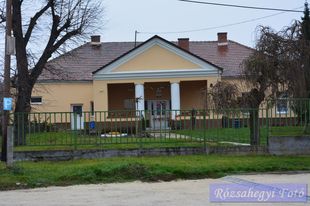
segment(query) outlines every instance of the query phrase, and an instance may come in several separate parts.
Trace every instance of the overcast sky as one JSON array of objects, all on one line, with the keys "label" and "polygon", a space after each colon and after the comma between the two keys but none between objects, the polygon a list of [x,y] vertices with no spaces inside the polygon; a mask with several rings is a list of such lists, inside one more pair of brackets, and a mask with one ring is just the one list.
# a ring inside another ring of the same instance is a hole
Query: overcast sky
[{"label": "overcast sky", "polygon": [[[217,37],[217,32],[228,32],[228,38],[250,46],[255,46],[255,30],[258,25],[268,25],[278,30],[285,26],[289,25],[294,19],[300,20],[302,13],[291,13],[287,12],[271,17],[248,23],[197,32],[166,34],[159,32],[169,32],[199,29],[222,26],[271,15],[281,13],[276,11],[248,10],[250,9],[232,8],[198,4],[192,4],[175,0],[104,0],[103,3],[105,7],[105,21],[100,32],[103,41],[134,41],[134,30],[142,32],[156,32],[151,34],[138,34],[138,40],[143,41],[157,34],[169,40],[175,40],[180,37],[187,37],[193,40],[215,40]],[[304,0],[236,0],[232,1],[224,0],[204,0],[210,2],[236,4],[263,7],[269,7],[289,9],[294,9],[303,10]]]},{"label": "overcast sky", "polygon": [[[295,20],[301,20],[303,13],[297,13],[270,11],[256,10],[215,6],[182,2],[177,0],[97,0],[102,2],[105,9],[104,20],[95,34],[101,34],[103,42],[114,41],[134,41],[134,30],[140,32],[137,37],[138,41],[144,41],[156,34],[168,40],[177,40],[178,38],[187,37],[193,40],[199,40],[203,41],[216,40],[218,32],[228,32],[228,38],[251,47],[255,46],[256,35],[255,30],[258,25],[268,25],[277,30],[289,25]],[[303,0],[233,0],[200,0],[212,2],[235,4],[262,7],[266,7],[303,10],[305,1]],[[26,8],[26,14],[33,15],[36,2],[41,0],[31,0]],[[4,38],[0,38],[0,74],[3,67]],[[227,25],[239,23],[245,21],[252,21],[249,22],[232,26],[220,27]],[[197,30],[203,31],[195,32],[179,32],[177,31]],[[261,18],[268,16],[273,16],[255,21],[250,20]],[[36,45],[35,48],[43,48],[42,45]],[[215,28],[213,29],[202,30],[205,28]],[[166,32],[174,32],[172,33],[164,33]],[[78,46],[74,45],[70,48]]]}]

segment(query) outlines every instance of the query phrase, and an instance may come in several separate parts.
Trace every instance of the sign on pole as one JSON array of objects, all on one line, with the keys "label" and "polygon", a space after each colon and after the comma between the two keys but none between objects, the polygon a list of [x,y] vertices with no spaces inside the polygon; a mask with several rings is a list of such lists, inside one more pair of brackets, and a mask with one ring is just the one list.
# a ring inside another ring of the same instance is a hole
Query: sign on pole
[{"label": "sign on pole", "polygon": [[13,107],[13,99],[11,98],[4,97],[3,100],[3,110],[6,111],[12,111]]}]

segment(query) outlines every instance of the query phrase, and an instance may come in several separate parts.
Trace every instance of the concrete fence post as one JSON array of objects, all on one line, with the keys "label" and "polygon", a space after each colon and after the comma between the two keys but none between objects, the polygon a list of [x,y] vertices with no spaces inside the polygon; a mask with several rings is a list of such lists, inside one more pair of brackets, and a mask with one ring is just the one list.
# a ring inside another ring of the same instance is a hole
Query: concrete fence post
[{"label": "concrete fence post", "polygon": [[8,126],[7,129],[7,159],[6,163],[7,167],[12,167],[13,165],[14,158],[13,157],[14,138],[14,127],[12,126]]}]

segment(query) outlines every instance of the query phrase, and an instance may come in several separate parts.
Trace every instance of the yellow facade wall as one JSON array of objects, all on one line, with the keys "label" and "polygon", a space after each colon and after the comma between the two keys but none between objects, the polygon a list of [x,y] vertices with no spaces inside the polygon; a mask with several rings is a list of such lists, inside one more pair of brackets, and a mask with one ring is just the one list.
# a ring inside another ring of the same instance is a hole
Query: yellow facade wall
[{"label": "yellow facade wall", "polygon": [[113,72],[118,72],[141,71],[147,71],[152,70],[150,71],[167,70],[172,70],[195,69],[201,67],[183,58],[172,52],[157,45],[155,45],[146,51],[118,67],[118,68],[114,69]]},{"label": "yellow facade wall", "polygon": [[81,82],[79,83],[69,82],[67,83],[37,83],[34,88],[32,96],[37,96],[42,97],[42,104],[32,104],[32,112],[71,112],[71,105],[75,104],[79,105],[83,105],[83,111],[90,111],[90,102],[93,101],[93,86],[92,82]]},{"label": "yellow facade wall", "polygon": [[[173,78],[151,79],[121,80],[95,80],[91,82],[82,82],[76,83],[72,82],[62,83],[36,83],[32,96],[38,96],[42,97],[43,103],[39,105],[32,104],[32,112],[71,112],[71,104],[78,104],[83,105],[83,111],[90,111],[90,102],[94,100],[94,111],[105,111],[117,109],[124,109],[124,104],[123,100],[129,98],[134,98],[134,84],[140,83],[144,83],[145,89],[145,100],[153,100],[157,99],[153,88],[160,86],[162,86],[162,97],[159,98],[165,100],[170,100],[170,82],[180,82],[181,100],[181,110],[202,109],[204,108],[203,93],[202,88],[209,87],[212,83],[213,85],[220,80],[216,77],[193,77],[191,78]],[[285,118],[287,114],[277,114],[275,106],[272,110],[269,110],[268,116]],[[247,90],[241,80],[235,79],[226,79],[223,81],[230,81],[244,88],[245,93]],[[260,111],[259,115],[261,118],[267,116],[265,109]],[[294,112],[289,109],[288,112],[289,116],[295,116]],[[262,105],[263,109],[267,105]]]},{"label": "yellow facade wall", "polygon": [[93,91],[92,91],[94,103],[94,110],[97,111],[108,111],[108,83],[105,81],[93,81]]}]

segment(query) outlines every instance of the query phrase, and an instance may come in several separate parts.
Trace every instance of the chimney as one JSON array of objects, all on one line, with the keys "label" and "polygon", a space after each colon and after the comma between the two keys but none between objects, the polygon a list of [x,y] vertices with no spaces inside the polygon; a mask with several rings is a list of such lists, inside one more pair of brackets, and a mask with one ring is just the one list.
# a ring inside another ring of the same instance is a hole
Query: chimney
[{"label": "chimney", "polygon": [[189,51],[189,38],[179,38],[178,41],[178,46],[183,49]]},{"label": "chimney", "polygon": [[228,45],[227,32],[222,32],[217,34],[218,36],[218,48],[227,48]]},{"label": "chimney", "polygon": [[100,36],[101,35],[95,35],[91,36],[91,45],[101,45]]}]

